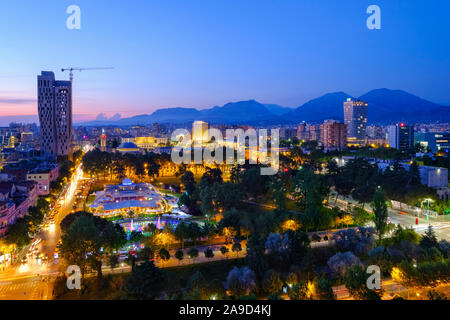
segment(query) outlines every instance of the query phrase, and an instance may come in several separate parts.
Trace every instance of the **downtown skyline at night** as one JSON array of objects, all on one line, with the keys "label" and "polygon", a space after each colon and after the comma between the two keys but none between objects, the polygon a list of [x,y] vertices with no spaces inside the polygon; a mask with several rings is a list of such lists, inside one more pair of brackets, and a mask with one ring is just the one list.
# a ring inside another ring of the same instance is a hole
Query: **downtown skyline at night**
[{"label": "downtown skyline at night", "polygon": [[450,26],[445,14],[450,6],[447,1],[436,1],[425,7],[421,1],[396,2],[379,1],[382,11],[382,26],[380,30],[369,30],[366,26],[366,9],[370,1],[348,1],[341,3],[330,1],[284,1],[277,3],[270,1],[218,1],[205,4],[200,1],[193,1],[188,4],[177,1],[132,2],[126,5],[104,1],[79,1],[82,22],[80,30],[68,30],[65,25],[69,1],[59,1],[40,10],[40,4],[23,1],[2,1],[0,5],[0,27],[3,45],[0,54],[0,117],[9,116],[33,116],[37,115],[35,76],[42,70],[54,71],[59,79],[68,79],[68,74],[59,72],[61,68],[113,66],[114,70],[75,72],[74,89],[76,99],[73,112],[75,122],[94,120],[100,112],[110,117],[117,113],[125,117],[141,114],[152,114],[156,109],[174,107],[209,108],[237,101],[254,99],[260,102],[295,108],[312,99],[327,93],[342,91],[356,97],[375,88],[401,89],[440,105],[450,105],[449,90],[450,77],[449,44],[444,39]]},{"label": "downtown skyline at night", "polygon": [[[387,307],[418,310],[404,300],[435,302],[430,311],[450,300],[450,179],[450,1],[441,0],[0,0],[0,303],[17,299],[21,304],[3,308],[23,317],[23,310],[62,318],[69,312],[94,318],[93,309],[104,319],[107,310],[122,318],[153,317],[156,309],[168,319],[260,319],[306,317],[330,312],[332,318],[345,314],[359,315],[356,306],[388,315]],[[114,301],[112,305],[82,308],[83,301]],[[25,305],[32,300],[52,301],[51,308]]]}]

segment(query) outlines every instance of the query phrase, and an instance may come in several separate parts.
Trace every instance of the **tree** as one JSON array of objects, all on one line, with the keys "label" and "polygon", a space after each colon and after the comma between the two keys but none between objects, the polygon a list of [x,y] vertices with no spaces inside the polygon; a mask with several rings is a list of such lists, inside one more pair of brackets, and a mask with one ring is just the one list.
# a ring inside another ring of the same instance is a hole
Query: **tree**
[{"label": "tree", "polygon": [[202,233],[204,237],[206,237],[211,240],[212,237],[216,234],[217,230],[216,225],[209,221],[206,221],[203,226],[202,229]]},{"label": "tree", "polygon": [[285,183],[282,178],[281,175],[275,175],[277,176],[272,176],[268,185],[269,187],[271,197],[276,207],[275,211],[279,214],[285,211],[286,209],[286,197],[287,189]]},{"label": "tree", "polygon": [[268,187],[269,176],[261,175],[259,166],[251,166],[253,167],[246,168],[241,175],[241,184],[245,193],[252,197],[256,197],[267,193]]},{"label": "tree", "polygon": [[430,290],[427,292],[427,296],[429,300],[447,300],[447,295],[446,297],[445,293],[439,293],[438,291],[434,290]]},{"label": "tree", "polygon": [[30,236],[29,235],[29,227],[24,218],[18,218],[15,223],[9,227],[8,232],[5,238],[5,242],[8,244],[12,244],[17,246],[18,248],[23,247],[29,244],[31,240]]},{"label": "tree", "polygon": [[[67,232],[62,235],[62,244],[61,251],[63,258],[70,264],[80,266],[81,273],[83,280],[87,269],[88,263],[88,258],[91,257],[89,261],[97,262],[100,258],[100,254],[101,240],[99,232],[92,218],[85,216],[81,216],[74,220]],[[98,276],[101,277],[101,262],[99,267],[97,263]]]},{"label": "tree", "polygon": [[200,271],[196,271],[188,280],[187,282],[187,286],[188,290],[192,293],[197,293],[200,297],[200,299],[207,299],[208,295],[208,288],[209,286],[207,281],[203,275]]},{"label": "tree", "polygon": [[212,249],[211,248],[207,248],[204,252],[205,257],[208,259],[212,259],[214,257],[214,253]]},{"label": "tree", "polygon": [[346,270],[344,277],[344,282],[347,289],[352,296],[357,299],[368,300],[381,300],[381,296],[382,294],[381,290],[372,290],[367,287],[367,281],[368,275],[366,271],[362,265],[358,264],[350,267]]},{"label": "tree", "polygon": [[278,293],[274,293],[270,294],[268,297],[267,295],[267,300],[282,300],[282,299]]},{"label": "tree", "polygon": [[126,283],[124,289],[128,296],[133,299],[146,300],[150,300],[158,298],[165,286],[166,277],[164,272],[160,269],[155,266],[153,262],[147,261],[140,265],[135,267],[135,271],[127,278]]},{"label": "tree", "polygon": [[169,251],[164,248],[161,248],[158,253],[159,256],[163,262],[163,263],[169,260],[170,259],[170,255]]},{"label": "tree", "polygon": [[193,247],[189,249],[187,253],[190,259],[196,259],[194,258],[198,257],[198,249],[197,249]]},{"label": "tree", "polygon": [[241,250],[242,252],[242,247],[240,243],[238,241],[236,244],[235,242],[232,246],[232,251],[236,253],[236,257]]},{"label": "tree", "polygon": [[238,165],[234,165],[231,169],[230,176],[230,181],[235,184],[236,184],[240,183],[241,177],[241,169],[242,171],[241,165],[237,164]]},{"label": "tree", "polygon": [[314,208],[317,210],[321,208],[323,201],[327,196],[329,192],[329,187],[326,182],[325,177],[315,174],[313,170],[305,168],[298,171],[294,179],[293,184],[293,194],[297,205],[299,209],[303,211],[307,209]]},{"label": "tree", "polygon": [[343,230],[336,232],[332,235],[330,240],[334,241],[337,250],[342,251],[351,251],[358,255],[364,255],[368,253],[375,245],[375,241],[374,237],[375,231],[372,227],[359,227],[355,229],[349,229]]},{"label": "tree", "polygon": [[201,190],[204,186],[208,185],[212,186],[216,183],[222,183],[223,181],[222,176],[222,172],[220,169],[207,167],[205,172],[202,177],[200,181],[200,186]]},{"label": "tree", "polygon": [[241,186],[238,184],[234,184],[230,182],[227,182],[220,184],[217,183],[212,186],[212,192],[214,195],[214,199],[215,207],[222,210],[226,211],[239,207],[240,204],[243,198],[243,194]]},{"label": "tree", "polygon": [[336,296],[329,281],[323,277],[320,277],[317,281],[317,286],[316,284],[318,298],[321,300],[335,300]]},{"label": "tree", "polygon": [[179,263],[183,260],[184,256],[184,254],[183,250],[180,249],[176,251],[175,254],[175,258],[178,259]]},{"label": "tree", "polygon": [[365,226],[367,223],[368,222],[373,220],[373,215],[364,209],[359,207],[354,207],[352,210],[352,216],[353,220],[356,224],[361,226]]},{"label": "tree", "polygon": [[125,245],[127,241],[125,232],[123,228],[119,224],[115,224],[109,221],[104,228],[103,232],[101,232],[103,246],[106,251],[111,253],[116,250],[117,250]]},{"label": "tree", "polygon": [[299,230],[295,231],[289,230],[285,233],[289,240],[290,252],[289,256],[291,260],[291,264],[300,265],[302,264],[305,258],[308,254],[310,250],[310,241],[308,235],[303,231]]},{"label": "tree", "polygon": [[147,245],[139,251],[137,253],[137,259],[140,261],[148,261],[154,258],[155,252],[153,248]]},{"label": "tree", "polygon": [[420,246],[423,248],[425,248],[430,249],[428,248],[438,247],[438,243],[436,235],[434,230],[432,226],[430,225],[429,225],[427,230],[423,236],[420,242]]},{"label": "tree", "polygon": [[256,287],[255,274],[250,268],[246,267],[239,268],[235,266],[229,273],[226,281],[228,290],[230,290],[233,296],[238,297],[250,294]]},{"label": "tree", "polygon": [[225,228],[231,228],[237,231],[237,237],[240,237],[240,230],[242,213],[234,209],[227,211],[223,214],[223,216],[218,225],[218,229],[224,231]]},{"label": "tree", "polygon": [[334,272],[341,276],[345,275],[347,270],[353,266],[354,265],[361,265],[361,262],[358,257],[357,257],[351,252],[350,251],[343,253],[339,252],[334,255],[329,259],[327,263],[330,269]]},{"label": "tree", "polygon": [[378,236],[378,241],[380,244],[383,235],[387,230],[388,226],[387,221],[388,217],[387,200],[386,196],[384,192],[381,188],[377,188],[373,200],[374,222],[375,226]]},{"label": "tree", "polygon": [[187,232],[188,238],[194,241],[194,242],[198,239],[202,237],[202,230],[198,224],[194,222],[192,222],[188,224],[187,228]]},{"label": "tree", "polygon": [[174,232],[174,233],[176,240],[180,241],[182,245],[183,248],[184,246],[184,241],[189,238],[188,229],[188,224],[182,221],[177,226]]},{"label": "tree", "polygon": [[269,293],[276,293],[280,292],[283,284],[278,273],[276,271],[272,270],[268,270],[265,275],[263,281],[262,287],[263,287],[264,292]]},{"label": "tree", "polygon": [[413,186],[422,184],[421,183],[420,172],[418,163],[414,160],[410,166],[409,168],[408,175],[408,185]]},{"label": "tree", "polygon": [[220,249],[220,250],[222,254],[222,255],[226,256],[228,254],[229,250],[226,246],[222,246]]},{"label": "tree", "polygon": [[308,300],[312,299],[312,297],[311,286],[307,283],[309,282],[301,281],[288,290],[288,295],[291,300]]},{"label": "tree", "polygon": [[383,239],[383,245],[387,247],[394,246],[396,246],[405,241],[410,242],[414,244],[419,244],[420,241],[422,237],[411,227],[409,228],[404,228],[400,225],[397,225],[396,229],[392,233],[391,237]]}]

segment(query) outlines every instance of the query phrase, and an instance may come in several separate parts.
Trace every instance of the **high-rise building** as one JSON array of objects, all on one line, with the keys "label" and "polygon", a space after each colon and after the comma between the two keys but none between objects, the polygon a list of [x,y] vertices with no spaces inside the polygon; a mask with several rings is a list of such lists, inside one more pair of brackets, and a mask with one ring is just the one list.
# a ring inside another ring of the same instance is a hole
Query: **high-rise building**
[{"label": "high-rise building", "polygon": [[22,132],[21,135],[21,143],[28,144],[26,143],[31,143],[33,140],[33,133],[31,132]]},{"label": "high-rise building", "polygon": [[38,110],[41,134],[40,135],[41,151],[44,155],[59,158],[67,158],[71,151],[72,129],[72,87],[70,81],[63,81],[55,80],[54,72],[42,71],[41,75],[38,75]]},{"label": "high-rise building", "polygon": [[347,139],[348,145],[362,146],[365,142],[366,135],[367,119],[367,115],[368,103],[360,100],[352,101],[349,97],[344,103],[344,122],[347,126]]},{"label": "high-rise building", "polygon": [[414,144],[414,127],[403,123],[402,123],[388,127],[388,135],[389,147],[401,150],[405,150],[413,148]]},{"label": "high-rise building", "polygon": [[311,124],[309,134],[310,132],[309,138],[310,136],[310,141],[319,141],[320,139],[321,132],[320,127],[320,125],[312,125]]},{"label": "high-rise building", "polygon": [[103,153],[104,152],[106,151],[106,147],[107,137],[103,128],[102,133],[100,136],[100,149]]},{"label": "high-rise building", "polygon": [[201,144],[207,143],[209,140],[209,135],[208,130],[209,126],[207,122],[201,121],[194,121],[192,127],[192,142],[198,143]]},{"label": "high-rise building", "polygon": [[297,138],[300,139],[298,140],[309,141],[310,137],[309,130],[310,132],[309,124],[302,122],[297,127]]},{"label": "high-rise building", "polygon": [[321,141],[323,145],[325,150],[341,150],[345,148],[347,144],[347,125],[346,125],[335,120],[326,120],[321,126]]}]

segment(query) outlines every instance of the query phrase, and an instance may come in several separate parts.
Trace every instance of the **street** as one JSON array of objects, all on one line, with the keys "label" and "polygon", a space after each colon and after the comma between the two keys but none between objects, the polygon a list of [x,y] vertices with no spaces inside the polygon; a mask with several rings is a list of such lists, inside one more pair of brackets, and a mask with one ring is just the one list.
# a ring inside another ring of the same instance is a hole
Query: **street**
[{"label": "street", "polygon": [[[428,220],[422,217],[417,217],[402,211],[390,208],[388,208],[389,217],[390,223],[396,224],[400,224],[402,227],[407,228],[411,227],[420,234],[422,234],[427,230],[429,225],[431,225],[435,231],[436,235],[439,240],[444,239],[450,242],[450,221],[436,221],[436,219],[431,218]],[[339,196],[337,200],[331,198],[329,205],[331,207],[336,206],[343,210],[347,210],[349,205],[360,205],[355,201],[351,199]],[[418,220],[418,224],[416,224],[416,217]],[[371,209],[366,207],[369,211]]]},{"label": "street", "polygon": [[[60,208],[56,207],[56,213],[53,222],[49,228],[43,229],[36,235],[32,242],[38,244],[26,246],[18,255],[18,258],[16,263],[4,272],[0,273],[0,300],[39,300],[51,299],[52,288],[51,281],[48,281],[48,277],[58,274],[57,265],[58,260],[53,258],[56,247],[61,235],[61,231],[59,226],[64,217],[72,211],[72,207],[76,199],[75,194],[82,176],[81,165],[74,172],[70,184],[65,187],[60,197],[56,200],[56,204],[61,203]],[[39,252],[44,257],[48,257],[47,262],[40,258],[35,258],[34,252]],[[23,257],[28,255],[27,263],[21,263]],[[32,248],[35,251],[31,252]]]}]

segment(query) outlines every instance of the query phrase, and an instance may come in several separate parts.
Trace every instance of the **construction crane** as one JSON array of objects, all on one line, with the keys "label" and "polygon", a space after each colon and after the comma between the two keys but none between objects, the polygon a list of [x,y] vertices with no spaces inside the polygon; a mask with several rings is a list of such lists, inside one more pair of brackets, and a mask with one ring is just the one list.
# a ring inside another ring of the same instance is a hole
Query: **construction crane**
[{"label": "construction crane", "polygon": [[61,70],[62,72],[69,71],[70,81],[71,83],[73,80],[73,71],[80,71],[80,72],[84,70],[101,70],[114,69],[114,67],[105,67],[87,68],[75,68],[72,67],[68,68],[62,68]]}]

